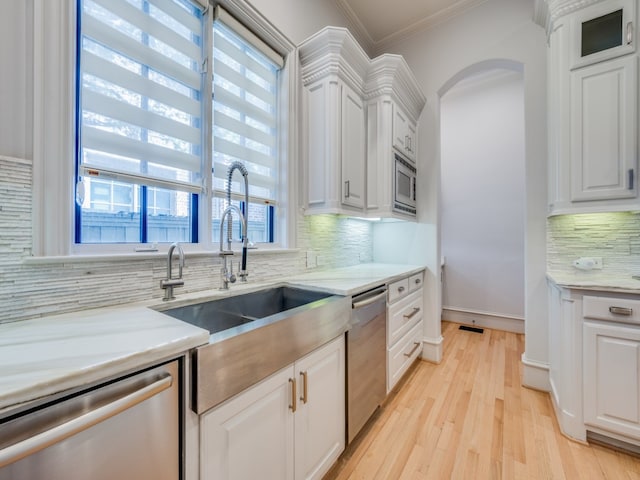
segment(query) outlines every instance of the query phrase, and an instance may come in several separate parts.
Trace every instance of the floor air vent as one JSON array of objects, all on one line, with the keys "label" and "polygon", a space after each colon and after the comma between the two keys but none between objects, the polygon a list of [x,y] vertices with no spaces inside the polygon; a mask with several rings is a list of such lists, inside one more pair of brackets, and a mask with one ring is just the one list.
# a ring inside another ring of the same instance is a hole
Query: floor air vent
[{"label": "floor air vent", "polygon": [[459,326],[459,330],[469,331],[471,332],[478,333],[482,334],[484,331],[484,329],[482,328],[473,327],[464,325],[460,325],[462,326]]}]

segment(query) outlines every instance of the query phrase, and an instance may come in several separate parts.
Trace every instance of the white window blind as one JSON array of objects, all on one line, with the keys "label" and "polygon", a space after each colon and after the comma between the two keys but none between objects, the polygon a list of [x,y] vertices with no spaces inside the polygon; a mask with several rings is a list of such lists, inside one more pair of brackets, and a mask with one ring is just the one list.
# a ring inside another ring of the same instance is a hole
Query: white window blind
[{"label": "white window blind", "polygon": [[[276,204],[279,169],[277,133],[278,115],[277,80],[282,58],[259,41],[255,36],[248,38],[244,28],[217,6],[213,30],[213,93],[213,152],[214,186],[217,196],[222,196],[226,186],[228,166],[235,161],[241,161],[249,172],[249,194],[251,203]],[[232,187],[232,193],[235,199],[240,199],[244,188],[240,175],[236,175]]]},{"label": "white window blind", "polygon": [[186,0],[83,0],[80,21],[80,63],[82,75],[79,89],[80,113],[80,174],[146,185],[199,193],[202,189],[202,98],[203,24],[201,8]]}]

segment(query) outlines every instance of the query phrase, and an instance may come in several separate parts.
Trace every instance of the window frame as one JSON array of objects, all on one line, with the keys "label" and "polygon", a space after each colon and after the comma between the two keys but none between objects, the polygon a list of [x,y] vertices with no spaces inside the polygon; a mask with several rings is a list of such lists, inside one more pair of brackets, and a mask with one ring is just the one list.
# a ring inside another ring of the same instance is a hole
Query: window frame
[{"label": "window frame", "polygon": [[[75,153],[77,145],[75,136],[77,5],[76,0],[34,0],[33,45],[34,60],[33,81],[34,93],[33,102],[33,238],[32,255],[37,257],[135,254],[149,249],[150,244],[75,244],[75,212],[74,187],[76,163]],[[299,68],[295,45],[265,19],[261,13],[244,0],[227,0],[218,2],[212,0],[204,13],[206,50],[211,53],[213,11],[218,3],[249,29],[285,58],[285,64],[278,76],[279,101],[278,134],[278,148],[281,162],[278,183],[278,205],[273,244],[261,243],[260,250],[275,250],[295,248],[298,196],[297,176],[298,126],[296,121],[299,101],[297,83]],[[198,196],[198,244],[184,243],[185,252],[217,252],[218,244],[211,231],[211,199],[213,195],[212,175],[206,174],[204,178],[203,192]],[[211,172],[212,158],[212,137],[211,118],[203,116],[203,172]],[[211,98],[212,72],[211,59],[208,55],[202,98]],[[170,244],[153,245],[155,251],[166,253]],[[204,5],[208,0],[193,0]]]}]

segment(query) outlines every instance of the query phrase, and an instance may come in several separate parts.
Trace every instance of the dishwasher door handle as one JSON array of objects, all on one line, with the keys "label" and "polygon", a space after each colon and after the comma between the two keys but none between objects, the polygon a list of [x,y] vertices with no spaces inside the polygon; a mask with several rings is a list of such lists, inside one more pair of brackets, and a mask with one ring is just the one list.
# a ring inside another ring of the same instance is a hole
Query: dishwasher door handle
[{"label": "dishwasher door handle", "polygon": [[378,301],[383,298],[386,298],[386,289],[381,291],[382,292],[378,294],[367,298],[362,300],[356,301],[352,303],[352,308],[355,309],[361,308],[374,303]]},{"label": "dishwasher door handle", "polygon": [[123,396],[114,401],[72,419],[64,423],[0,450],[0,468],[13,463],[50,446],[60,442],[97,424],[133,407],[171,387],[173,382],[172,374],[166,374],[165,376],[146,386]]}]

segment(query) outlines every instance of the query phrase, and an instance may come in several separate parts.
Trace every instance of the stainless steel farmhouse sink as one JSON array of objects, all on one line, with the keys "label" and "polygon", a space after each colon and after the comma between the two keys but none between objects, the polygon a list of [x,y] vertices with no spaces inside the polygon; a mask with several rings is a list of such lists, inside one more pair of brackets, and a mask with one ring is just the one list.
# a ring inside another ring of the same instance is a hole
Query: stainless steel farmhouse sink
[{"label": "stainless steel farmhouse sink", "polygon": [[280,286],[171,309],[162,312],[173,317],[208,330],[211,334],[208,344],[196,349],[192,356],[193,376],[193,410],[197,413],[202,413],[263,379],[345,332],[348,327],[351,310],[350,298],[317,291]]}]

